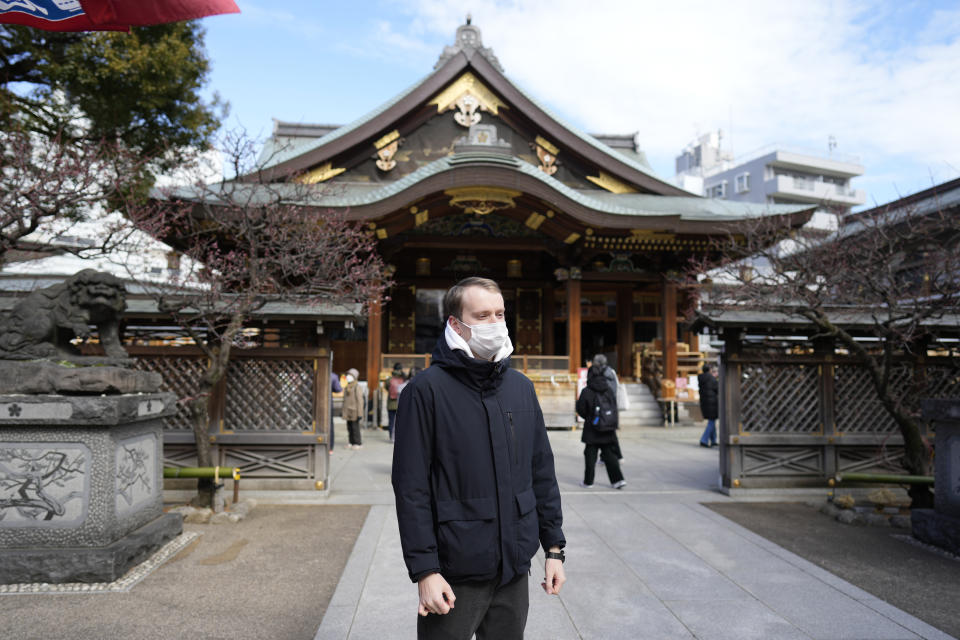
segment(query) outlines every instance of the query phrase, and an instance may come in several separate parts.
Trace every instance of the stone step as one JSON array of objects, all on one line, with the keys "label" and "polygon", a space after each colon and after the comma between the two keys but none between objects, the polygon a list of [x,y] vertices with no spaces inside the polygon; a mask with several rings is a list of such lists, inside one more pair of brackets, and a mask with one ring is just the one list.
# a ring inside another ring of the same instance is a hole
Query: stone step
[{"label": "stone step", "polygon": [[652,410],[646,409],[637,411],[631,410],[618,412],[618,416],[620,420],[655,418],[662,415],[662,411],[659,409],[654,409]]}]

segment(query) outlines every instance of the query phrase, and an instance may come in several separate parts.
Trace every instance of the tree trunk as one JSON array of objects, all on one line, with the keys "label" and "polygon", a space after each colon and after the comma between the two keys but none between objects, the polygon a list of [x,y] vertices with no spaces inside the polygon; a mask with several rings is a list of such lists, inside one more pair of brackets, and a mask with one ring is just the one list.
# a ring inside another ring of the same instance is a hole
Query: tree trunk
[{"label": "tree trunk", "polygon": [[[211,349],[207,367],[201,379],[197,395],[189,401],[197,455],[197,466],[204,467],[215,466],[211,453],[209,430],[210,421],[209,412],[209,400],[216,385],[224,376],[227,370],[232,342],[242,327],[244,316],[236,313],[231,318],[218,344]],[[197,488],[197,496],[191,501],[196,507],[213,507],[217,487],[212,478],[199,478]]]},{"label": "tree trunk", "polygon": [[[889,357],[871,355],[865,348],[844,331],[828,323],[823,323],[821,327],[832,331],[850,350],[861,358],[869,374],[877,396],[887,413],[894,419],[903,438],[904,446],[903,467],[911,475],[931,475],[931,467],[929,451],[927,445],[924,441],[917,421],[904,410],[891,390],[889,381],[892,362]],[[932,508],[934,504],[934,496],[927,485],[909,485],[908,494],[911,499],[911,508]]]},{"label": "tree trunk", "polygon": [[[208,404],[212,387],[204,384],[198,391],[198,395],[191,399],[188,404],[191,414],[197,457],[197,467],[203,467],[213,466],[209,436],[209,415]],[[212,507],[215,490],[213,479],[208,478],[199,478],[197,488],[197,495],[190,501],[195,507]]]}]

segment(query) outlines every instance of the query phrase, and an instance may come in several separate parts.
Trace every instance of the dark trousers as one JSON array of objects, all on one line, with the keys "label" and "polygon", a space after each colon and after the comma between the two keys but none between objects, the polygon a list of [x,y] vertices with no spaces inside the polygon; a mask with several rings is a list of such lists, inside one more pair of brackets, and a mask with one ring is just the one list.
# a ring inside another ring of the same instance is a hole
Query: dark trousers
[{"label": "dark trousers", "polygon": [[392,410],[388,409],[388,421],[389,437],[391,442],[393,442],[395,437],[394,431],[396,414],[397,413],[396,408]]},{"label": "dark trousers", "polygon": [[612,443],[603,445],[585,444],[584,454],[585,460],[584,484],[590,485],[594,484],[595,470],[598,450],[603,461],[611,484],[618,482],[623,479],[623,475],[621,471],[616,453],[614,449],[615,445]]},{"label": "dark trousers", "polygon": [[469,640],[475,632],[477,640],[522,640],[529,607],[528,576],[523,574],[502,587],[498,587],[499,579],[488,581],[450,584],[455,596],[455,607],[446,615],[430,614],[424,617],[418,615],[417,634],[418,640]]},{"label": "dark trousers", "polygon": [[352,445],[361,445],[361,434],[359,424],[359,418],[354,420],[348,420],[347,423],[349,442]]}]

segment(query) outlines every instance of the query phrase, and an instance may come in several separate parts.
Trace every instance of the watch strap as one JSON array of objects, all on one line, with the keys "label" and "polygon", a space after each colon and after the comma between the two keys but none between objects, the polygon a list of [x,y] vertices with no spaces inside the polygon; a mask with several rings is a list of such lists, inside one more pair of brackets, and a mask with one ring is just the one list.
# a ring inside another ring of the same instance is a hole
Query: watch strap
[{"label": "watch strap", "polygon": [[565,554],[563,550],[559,552],[555,552],[549,551],[545,552],[545,559],[559,559],[562,563],[565,562]]}]

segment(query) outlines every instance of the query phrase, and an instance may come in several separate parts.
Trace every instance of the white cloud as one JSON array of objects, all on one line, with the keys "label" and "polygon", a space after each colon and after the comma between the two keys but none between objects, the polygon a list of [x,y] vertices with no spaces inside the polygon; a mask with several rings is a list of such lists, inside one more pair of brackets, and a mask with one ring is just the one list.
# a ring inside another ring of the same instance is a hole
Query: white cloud
[{"label": "white cloud", "polygon": [[[878,1],[807,0],[801,3],[741,2],[695,2],[673,3],[562,0],[521,2],[474,1],[471,5],[474,23],[483,30],[484,44],[493,48],[509,77],[543,101],[590,131],[640,132],[639,140],[661,174],[672,174],[672,159],[696,132],[722,128],[738,154],[774,142],[826,150],[828,136],[835,135],[841,152],[859,155],[867,170],[894,157],[918,167],[960,167],[960,80],[960,8],[937,11]],[[463,3],[421,0],[411,9],[410,35],[427,33],[451,43],[456,26],[463,23]]]}]

